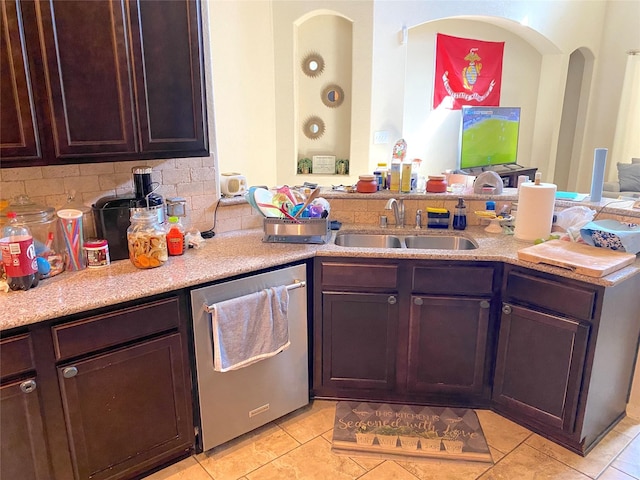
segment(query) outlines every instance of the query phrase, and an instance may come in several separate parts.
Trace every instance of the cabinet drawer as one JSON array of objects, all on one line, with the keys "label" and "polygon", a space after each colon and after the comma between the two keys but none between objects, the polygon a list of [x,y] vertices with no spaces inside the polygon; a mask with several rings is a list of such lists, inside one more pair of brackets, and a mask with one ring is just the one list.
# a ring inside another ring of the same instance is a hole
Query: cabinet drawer
[{"label": "cabinet drawer", "polygon": [[578,319],[588,320],[592,318],[596,296],[596,291],[544,278],[532,276],[516,271],[509,271],[506,280],[506,296],[505,300],[537,305],[549,310]]},{"label": "cabinet drawer", "polygon": [[454,294],[477,295],[491,295],[493,290],[494,267],[488,267],[456,266],[444,266],[414,266],[412,273],[412,291],[433,294]]},{"label": "cabinet drawer", "polygon": [[390,289],[396,289],[398,281],[398,265],[394,264],[370,264],[348,263],[322,263],[321,272],[322,277],[321,282],[324,289],[328,287],[365,288]]},{"label": "cabinet drawer", "polygon": [[31,335],[27,333],[0,340],[0,378],[4,378],[10,376],[17,375],[28,371],[35,370],[35,365],[32,354],[31,341]]},{"label": "cabinet drawer", "polygon": [[179,324],[179,299],[174,297],[142,305],[124,309],[57,326],[52,327],[52,331],[56,360],[62,360],[121,344],[164,331],[177,328]]}]

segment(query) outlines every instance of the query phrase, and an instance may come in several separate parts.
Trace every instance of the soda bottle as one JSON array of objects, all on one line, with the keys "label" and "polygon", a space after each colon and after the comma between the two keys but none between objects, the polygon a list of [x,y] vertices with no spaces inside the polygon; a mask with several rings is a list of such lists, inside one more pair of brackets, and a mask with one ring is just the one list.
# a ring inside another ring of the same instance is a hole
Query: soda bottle
[{"label": "soda bottle", "polygon": [[9,223],[3,228],[2,237],[0,240],[0,247],[2,254],[2,259],[7,278],[7,282],[11,290],[27,290],[38,285],[39,277],[36,254],[32,236],[27,226],[18,223],[16,212],[8,212],[7,216]]}]

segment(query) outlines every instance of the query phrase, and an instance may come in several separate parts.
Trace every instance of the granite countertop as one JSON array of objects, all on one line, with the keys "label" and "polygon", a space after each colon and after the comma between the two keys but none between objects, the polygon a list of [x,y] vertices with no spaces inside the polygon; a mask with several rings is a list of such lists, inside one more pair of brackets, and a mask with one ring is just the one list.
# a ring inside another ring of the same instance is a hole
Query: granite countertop
[{"label": "granite countertop", "polygon": [[[78,313],[175,290],[194,286],[271,267],[308,259],[316,255],[426,259],[485,261],[499,261],[523,266],[603,286],[612,286],[640,272],[640,258],[633,264],[602,278],[586,277],[561,268],[534,264],[517,260],[517,250],[528,245],[506,235],[485,233],[483,227],[470,227],[460,234],[476,239],[479,249],[454,251],[436,250],[360,248],[334,246],[333,240],[323,245],[263,243],[261,229],[237,231],[218,235],[208,240],[198,249],[189,249],[184,256],[170,257],[166,264],[158,268],[143,270],[135,268],[129,260],[121,260],[99,269],[87,269],[77,272],[65,272],[52,278],[41,281],[37,287],[24,292],[0,293],[0,331]],[[381,232],[410,235],[418,232],[413,228],[400,229],[390,228]],[[341,231],[378,232],[382,230],[345,225]],[[421,229],[420,234],[438,233],[432,230]],[[450,230],[442,233],[454,233]]]}]

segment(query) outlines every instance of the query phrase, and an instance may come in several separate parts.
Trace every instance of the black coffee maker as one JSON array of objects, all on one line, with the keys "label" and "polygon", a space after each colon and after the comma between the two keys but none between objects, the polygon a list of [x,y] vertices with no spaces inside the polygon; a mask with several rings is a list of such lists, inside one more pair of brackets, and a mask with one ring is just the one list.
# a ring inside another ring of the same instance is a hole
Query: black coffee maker
[{"label": "black coffee maker", "polygon": [[156,185],[151,180],[152,168],[147,166],[138,166],[132,168],[134,188],[134,196],[110,196],[99,199],[92,207],[96,224],[96,230],[99,237],[107,240],[109,247],[110,259],[117,260],[128,258],[127,230],[130,224],[130,217],[133,212],[139,209],[149,209],[157,212],[160,223],[164,223],[164,202],[162,197],[154,192]]}]

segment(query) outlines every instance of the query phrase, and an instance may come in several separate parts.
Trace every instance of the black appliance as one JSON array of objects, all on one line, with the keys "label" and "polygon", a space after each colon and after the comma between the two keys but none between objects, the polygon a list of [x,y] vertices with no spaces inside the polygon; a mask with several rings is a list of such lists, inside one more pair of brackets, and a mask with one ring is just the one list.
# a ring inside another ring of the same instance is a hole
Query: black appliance
[{"label": "black appliance", "polygon": [[110,196],[99,199],[92,207],[96,227],[96,231],[99,238],[106,239],[108,243],[110,256],[111,260],[119,260],[128,258],[127,230],[130,224],[130,209],[136,206],[137,199],[132,197],[125,197]]},{"label": "black appliance", "polygon": [[119,260],[128,258],[127,230],[130,225],[131,210],[144,209],[151,209],[157,212],[159,223],[164,222],[164,202],[162,196],[153,193],[158,184],[151,181],[152,168],[148,166],[138,166],[132,168],[134,188],[134,196],[130,197],[109,196],[99,199],[92,207],[98,237],[108,240],[110,259]]},{"label": "black appliance", "polygon": [[[134,185],[134,191],[136,202],[132,207],[141,208],[163,207],[163,199],[160,195],[153,193],[155,189],[154,184],[151,179],[152,168],[148,166],[138,166],[132,168],[133,181]],[[164,218],[159,218],[160,222],[164,221]],[[156,182],[155,187],[159,186]]]}]

